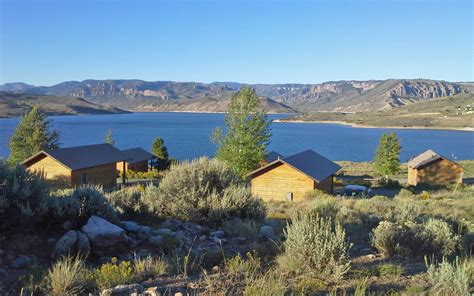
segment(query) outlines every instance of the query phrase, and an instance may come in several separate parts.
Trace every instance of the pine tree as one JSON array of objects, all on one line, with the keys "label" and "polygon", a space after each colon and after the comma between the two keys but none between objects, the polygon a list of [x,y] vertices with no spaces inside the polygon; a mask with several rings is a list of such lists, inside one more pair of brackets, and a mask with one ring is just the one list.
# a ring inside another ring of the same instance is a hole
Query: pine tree
[{"label": "pine tree", "polygon": [[260,109],[261,102],[254,89],[248,88],[243,88],[232,96],[225,119],[226,132],[221,128],[216,128],[213,133],[212,140],[218,147],[216,158],[230,165],[228,166],[240,176],[243,176],[258,167],[262,160],[264,159],[271,135],[270,124],[265,110]]},{"label": "pine tree", "polygon": [[400,142],[398,138],[396,133],[392,133],[388,134],[383,134],[380,139],[379,142],[374,160],[374,169],[378,175],[386,176],[395,174],[400,171],[400,163],[399,159],[401,147]]},{"label": "pine tree", "polygon": [[20,121],[9,141],[9,146],[11,153],[8,160],[9,164],[15,165],[23,161],[29,157],[42,150],[50,150],[58,148],[58,142],[60,135],[58,131],[54,130],[51,131],[51,122],[41,110],[39,105],[34,105],[31,110],[20,118]]},{"label": "pine tree", "polygon": [[155,162],[153,166],[158,169],[166,169],[169,165],[169,157],[167,149],[162,138],[156,137],[152,144],[151,151],[153,155],[155,158]]},{"label": "pine tree", "polygon": [[105,143],[110,144],[113,146],[115,146],[115,142],[112,136],[112,132],[110,129],[106,131],[105,139]]}]

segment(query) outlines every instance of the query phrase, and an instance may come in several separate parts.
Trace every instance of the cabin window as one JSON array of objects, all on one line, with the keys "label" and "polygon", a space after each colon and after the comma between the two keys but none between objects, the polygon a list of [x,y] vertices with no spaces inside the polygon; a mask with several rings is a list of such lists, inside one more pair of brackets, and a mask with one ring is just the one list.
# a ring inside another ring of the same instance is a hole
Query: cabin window
[{"label": "cabin window", "polygon": [[81,178],[81,184],[83,185],[87,184],[87,175],[86,173],[82,173]]},{"label": "cabin window", "polygon": [[293,201],[293,192],[287,192],[286,197],[287,201]]}]

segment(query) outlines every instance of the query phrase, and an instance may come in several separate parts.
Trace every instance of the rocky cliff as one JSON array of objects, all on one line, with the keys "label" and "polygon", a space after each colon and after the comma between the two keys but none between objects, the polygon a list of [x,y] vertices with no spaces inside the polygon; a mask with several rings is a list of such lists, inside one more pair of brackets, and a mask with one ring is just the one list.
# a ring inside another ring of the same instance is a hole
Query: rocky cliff
[{"label": "rocky cliff", "polygon": [[168,111],[220,111],[234,92],[244,86],[249,86],[255,88],[258,94],[271,100],[279,105],[271,104],[280,110],[285,108],[297,110],[301,112],[322,111],[368,111],[392,108],[434,98],[473,92],[474,88],[472,84],[420,79],[410,80],[390,80],[350,81],[336,81],[317,84],[255,84],[249,85],[231,82],[200,83],[192,82],[180,82],[162,81],[150,82],[139,80],[100,80],[70,81],[47,87],[37,87],[20,83],[11,84],[0,86],[0,90],[6,90],[18,93],[28,93],[46,95],[67,96],[84,98],[92,102],[111,105],[131,110]]}]

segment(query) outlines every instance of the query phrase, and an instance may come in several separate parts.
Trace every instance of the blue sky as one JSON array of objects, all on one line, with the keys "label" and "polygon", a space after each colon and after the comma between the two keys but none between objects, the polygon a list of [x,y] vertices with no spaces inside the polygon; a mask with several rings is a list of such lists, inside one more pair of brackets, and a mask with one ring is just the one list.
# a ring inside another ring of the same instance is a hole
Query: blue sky
[{"label": "blue sky", "polygon": [[190,81],[210,82],[215,81],[233,81],[251,83],[316,83],[334,80],[355,80],[401,78],[424,78],[454,81],[473,81],[473,6],[470,0],[423,1],[419,0],[403,1],[156,1],[73,0],[53,1],[0,0],[1,19],[0,52],[0,83],[21,81],[37,85],[50,85],[69,80],[100,79],[128,79]]}]

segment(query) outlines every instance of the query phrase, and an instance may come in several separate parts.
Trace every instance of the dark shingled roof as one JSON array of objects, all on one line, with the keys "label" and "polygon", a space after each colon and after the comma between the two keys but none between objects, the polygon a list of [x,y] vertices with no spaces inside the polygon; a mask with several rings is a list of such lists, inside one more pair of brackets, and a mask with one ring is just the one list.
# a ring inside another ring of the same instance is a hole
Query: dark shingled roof
[{"label": "dark shingled roof", "polygon": [[432,150],[428,150],[418,155],[409,161],[408,164],[409,167],[417,169],[439,160],[444,159],[457,164],[457,163],[452,160],[449,158],[443,156]]},{"label": "dark shingled roof", "polygon": [[315,152],[311,150],[307,150],[282,159],[278,159],[269,164],[258,169],[257,169],[247,175],[252,175],[279,162],[288,164],[311,178],[316,181],[321,181],[332,175],[342,168],[340,166]]},{"label": "dark shingled roof", "polygon": [[135,148],[123,150],[122,149],[122,153],[126,154],[129,158],[126,163],[135,163],[143,161],[147,161],[153,157],[153,155],[147,151],[139,147]]},{"label": "dark shingled roof", "polygon": [[281,159],[285,158],[284,157],[284,156],[274,151],[269,152],[266,156],[265,159],[268,163],[272,162],[280,158]]},{"label": "dark shingled roof", "polygon": [[21,163],[27,165],[38,156],[42,154],[48,155],[72,170],[75,170],[110,164],[128,160],[129,157],[113,146],[109,144],[97,144],[95,145],[80,146],[67,148],[60,148],[52,150],[44,151],[39,152]]}]

